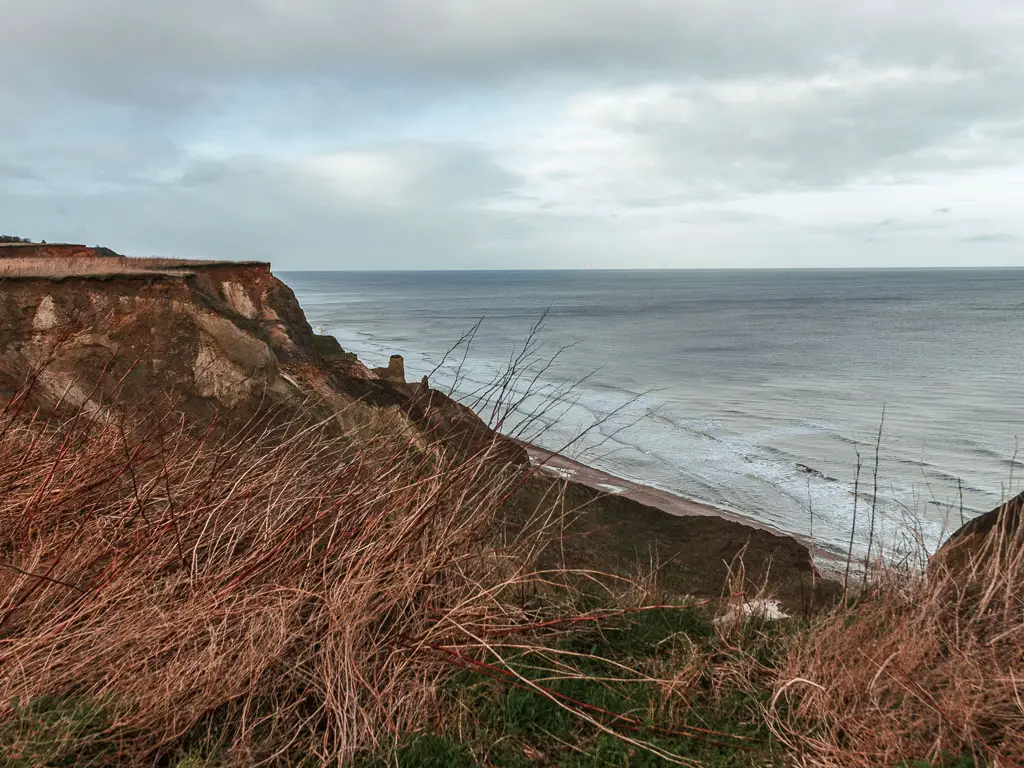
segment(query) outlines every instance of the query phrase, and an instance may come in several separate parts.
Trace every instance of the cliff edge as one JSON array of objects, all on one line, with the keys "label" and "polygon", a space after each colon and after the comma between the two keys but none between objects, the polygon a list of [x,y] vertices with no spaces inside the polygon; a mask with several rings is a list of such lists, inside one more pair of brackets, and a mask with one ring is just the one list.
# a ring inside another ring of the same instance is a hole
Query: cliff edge
[{"label": "cliff edge", "polygon": [[[231,415],[235,421],[272,408],[285,415],[298,409],[316,409],[348,428],[364,421],[388,421],[427,433],[441,433],[449,446],[468,449],[491,440],[492,434],[469,410],[420,384],[407,385],[394,367],[373,372],[329,336],[314,334],[292,290],[272,274],[269,263],[135,259],[114,255],[108,250],[72,245],[9,244],[0,246],[0,397],[10,397],[27,387],[35,407],[70,412],[153,406],[157,400],[200,422]],[[504,448],[516,461],[525,462],[525,456],[510,443]]]},{"label": "cliff edge", "polygon": [[269,263],[131,259],[103,249],[74,245],[0,245],[0,399],[26,398],[32,407],[49,414],[87,412],[101,419],[128,408],[169,407],[197,424],[245,420],[267,411],[286,415],[311,410],[347,430],[367,424],[411,435],[422,448],[458,454],[497,444],[496,458],[522,473],[522,481],[505,505],[508,530],[527,525],[533,511],[555,495],[562,494],[571,519],[542,556],[548,564],[594,569],[634,576],[641,567],[654,567],[656,580],[676,594],[719,595],[730,576],[753,592],[765,586],[791,611],[800,610],[823,588],[806,547],[793,539],[715,517],[676,517],[639,503],[540,475],[532,469],[521,446],[492,432],[472,411],[422,382],[405,383],[402,360],[394,356],[386,367],[370,369],[331,337],[314,334],[292,290],[272,274]]}]

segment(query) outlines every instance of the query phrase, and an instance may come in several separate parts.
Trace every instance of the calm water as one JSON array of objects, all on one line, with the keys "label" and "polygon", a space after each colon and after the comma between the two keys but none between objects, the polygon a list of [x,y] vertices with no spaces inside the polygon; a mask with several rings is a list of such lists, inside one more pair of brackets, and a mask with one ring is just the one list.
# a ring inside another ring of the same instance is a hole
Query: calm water
[{"label": "calm water", "polygon": [[[910,521],[934,544],[947,526],[959,526],[962,491],[965,517],[994,507],[1011,489],[1017,435],[1024,433],[1024,270],[948,270],[940,271],[639,271],[635,272],[285,273],[314,327],[331,334],[370,365],[384,365],[390,353],[403,353],[410,381],[441,366],[431,379],[433,386],[451,387],[465,349],[441,363],[445,352],[482,317],[484,321],[465,357],[457,392],[464,398],[495,377],[534,324],[547,310],[537,361],[567,346],[535,385],[549,394],[584,377],[535,441],[557,449],[599,421],[569,452],[617,475],[737,511],[795,533],[812,534],[821,545],[844,552],[850,535],[857,446],[864,458],[859,519],[866,523],[871,492],[875,437],[886,406],[879,474],[885,540],[892,546]],[[866,544],[867,524],[856,531],[858,549]]]}]

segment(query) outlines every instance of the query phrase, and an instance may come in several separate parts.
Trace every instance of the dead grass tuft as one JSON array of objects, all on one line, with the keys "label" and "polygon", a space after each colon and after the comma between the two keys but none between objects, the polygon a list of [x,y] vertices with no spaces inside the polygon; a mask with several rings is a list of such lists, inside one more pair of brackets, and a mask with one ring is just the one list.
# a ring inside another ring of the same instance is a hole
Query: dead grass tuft
[{"label": "dead grass tuft", "polygon": [[769,716],[778,737],[813,766],[864,766],[895,765],[908,758],[936,763],[968,756],[987,766],[1024,766],[1024,536],[1019,529],[1000,525],[968,566],[952,569],[936,561],[926,573],[890,570],[857,599],[840,607],[810,629],[796,636],[777,682]]},{"label": "dead grass tuft", "polygon": [[126,421],[96,421],[82,414],[61,425],[41,425],[9,405],[0,420],[0,719],[41,701],[80,699],[104,704],[110,726],[96,737],[119,743],[118,758],[127,764],[150,759],[200,725],[216,720],[229,724],[226,752],[231,762],[250,764],[302,755],[328,761],[344,759],[419,726],[432,710],[436,682],[447,662],[432,649],[460,644],[495,623],[505,626],[523,621],[523,611],[502,595],[523,577],[515,551],[486,544],[491,515],[517,477],[491,458],[491,445],[466,460],[446,460],[443,452],[416,451],[404,437],[383,433],[356,443],[318,423],[250,424],[230,434],[198,433],[171,419],[134,428]]}]

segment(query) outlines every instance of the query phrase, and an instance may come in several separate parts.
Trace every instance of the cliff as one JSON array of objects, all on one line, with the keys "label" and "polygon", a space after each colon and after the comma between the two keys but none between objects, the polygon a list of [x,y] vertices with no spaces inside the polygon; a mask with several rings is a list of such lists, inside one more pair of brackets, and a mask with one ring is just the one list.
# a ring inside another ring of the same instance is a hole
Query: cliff
[{"label": "cliff", "polygon": [[473,412],[422,382],[406,384],[401,358],[393,357],[387,367],[370,369],[331,337],[314,334],[293,292],[272,274],[269,263],[198,262],[162,259],[130,259],[86,246],[18,244],[0,247],[0,399],[27,392],[32,406],[47,412],[86,412],[102,418],[126,409],[173,408],[195,423],[240,422],[265,411],[286,415],[313,410],[347,430],[364,425],[412,435],[416,444],[432,451],[464,453],[497,444],[496,459],[520,468],[522,481],[505,506],[509,531],[527,525],[532,513],[555,494],[565,493],[574,511],[570,537],[544,555],[548,562],[633,575],[642,563],[658,562],[658,579],[677,593],[718,595],[742,558],[747,589],[768,585],[791,611],[802,608],[811,596],[814,571],[807,549],[795,540],[715,517],[679,518],[632,501],[542,476],[530,470],[523,448],[494,434]]},{"label": "cliff", "polygon": [[[968,572],[938,569],[924,578],[897,568],[853,600],[841,600],[810,622],[735,622],[762,585],[791,612],[838,590],[816,576],[808,551],[798,541],[712,514],[672,515],[653,507],[657,494],[607,495],[608,478],[577,464],[573,483],[544,473],[466,408],[421,383],[407,384],[400,357],[371,370],[331,338],[314,335],[292,293],[264,264],[125,259],[104,249],[64,245],[0,250],[0,752],[3,765],[489,765],[754,764],[898,765],[992,757],[1000,765],[1024,765],[1024,710],[1018,705],[1023,649],[1019,610],[1024,571],[1019,525],[1024,496],[967,525],[944,549],[971,564]],[[572,464],[525,447],[554,472]]]},{"label": "cliff", "polygon": [[[268,264],[129,259],[82,246],[22,245],[0,246],[0,397],[10,397],[31,382],[29,393],[34,406],[50,410],[99,412],[169,403],[193,420],[207,422],[229,413],[235,421],[271,409],[283,414],[310,408],[333,415],[345,429],[362,422],[392,420],[399,428],[411,426],[425,434],[443,433],[448,445],[467,449],[491,440],[491,432],[467,409],[420,384],[408,385],[396,372],[402,367],[372,371],[330,337],[314,334],[291,289],[273,275]],[[522,463],[526,458],[509,442],[509,455]]]}]

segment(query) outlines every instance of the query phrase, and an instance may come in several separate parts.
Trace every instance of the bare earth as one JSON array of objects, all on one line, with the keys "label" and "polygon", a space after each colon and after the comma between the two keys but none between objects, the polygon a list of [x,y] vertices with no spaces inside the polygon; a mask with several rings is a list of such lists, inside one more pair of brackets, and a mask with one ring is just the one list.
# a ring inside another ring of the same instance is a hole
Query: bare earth
[{"label": "bare earth", "polygon": [[841,572],[841,566],[845,564],[845,559],[831,552],[818,547],[806,536],[782,530],[750,517],[615,476],[562,455],[528,443],[523,443],[532,464],[548,476],[576,482],[596,490],[613,495],[621,496],[676,516],[713,516],[778,535],[794,538],[807,547],[820,570],[833,574]]}]

